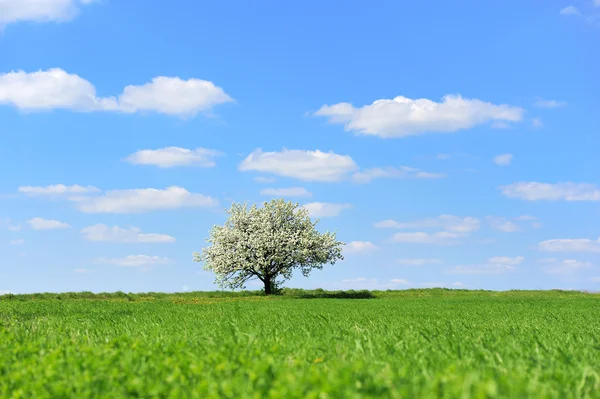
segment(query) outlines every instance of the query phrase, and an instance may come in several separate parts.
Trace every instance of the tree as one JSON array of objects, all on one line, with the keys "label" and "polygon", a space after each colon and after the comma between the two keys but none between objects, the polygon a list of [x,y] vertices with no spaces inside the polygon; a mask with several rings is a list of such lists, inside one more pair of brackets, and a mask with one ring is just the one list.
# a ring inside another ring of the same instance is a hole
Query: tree
[{"label": "tree", "polygon": [[297,203],[287,202],[283,199],[276,199],[269,202],[264,202],[261,208],[234,203],[228,211],[229,217],[224,226],[214,226],[207,241],[212,245],[193,255],[195,261],[204,263],[204,269],[216,273],[216,283],[223,288],[244,288],[247,281],[256,278],[264,284],[265,295],[273,294],[282,281],[289,279],[296,268],[307,278],[312,269],[321,269],[326,262],[332,264],[343,258],[341,251],[343,243],[336,241],[335,233],[319,233],[315,227],[318,221],[312,221],[306,209],[299,207]]}]

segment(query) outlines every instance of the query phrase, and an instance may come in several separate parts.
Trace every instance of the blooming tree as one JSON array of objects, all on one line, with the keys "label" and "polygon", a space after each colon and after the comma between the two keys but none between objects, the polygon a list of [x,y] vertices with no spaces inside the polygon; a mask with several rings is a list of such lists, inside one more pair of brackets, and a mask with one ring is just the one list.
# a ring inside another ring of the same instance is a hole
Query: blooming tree
[{"label": "blooming tree", "polygon": [[245,284],[248,280],[257,279],[263,283],[266,295],[272,294],[274,290],[282,281],[291,278],[293,271],[298,268],[307,278],[312,269],[321,269],[325,263],[333,264],[342,258],[342,242],[338,242],[334,233],[327,232],[323,234],[319,233],[315,227],[318,221],[312,221],[306,209],[299,207],[297,203],[287,202],[283,199],[277,199],[264,203],[261,208],[254,205],[249,208],[246,204],[234,204],[228,211],[229,217],[224,226],[214,226],[207,241],[212,245],[204,248],[201,253],[193,253],[194,261],[204,262],[204,269],[216,273],[216,283],[225,288],[245,288]]}]

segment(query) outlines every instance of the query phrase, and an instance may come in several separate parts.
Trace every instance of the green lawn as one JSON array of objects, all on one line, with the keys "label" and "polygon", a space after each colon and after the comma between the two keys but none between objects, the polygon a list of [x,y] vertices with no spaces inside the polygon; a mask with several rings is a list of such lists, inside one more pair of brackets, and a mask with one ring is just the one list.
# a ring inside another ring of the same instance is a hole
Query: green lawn
[{"label": "green lawn", "polygon": [[378,397],[403,398],[479,398],[494,397],[585,398],[600,397],[600,295],[569,292],[510,292],[456,291],[433,289],[373,293],[372,299],[309,298],[319,296],[352,296],[338,293],[288,291],[285,296],[262,297],[252,293],[227,294],[207,293],[129,295],[123,294],[102,295],[76,294],[0,297],[0,396],[10,398],[269,398],[355,398]]}]

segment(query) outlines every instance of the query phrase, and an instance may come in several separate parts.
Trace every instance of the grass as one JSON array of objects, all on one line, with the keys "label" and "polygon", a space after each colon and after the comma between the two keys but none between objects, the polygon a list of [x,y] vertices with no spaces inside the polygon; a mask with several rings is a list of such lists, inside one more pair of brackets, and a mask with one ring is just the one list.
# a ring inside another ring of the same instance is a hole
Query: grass
[{"label": "grass", "polygon": [[323,291],[286,290],[281,297],[263,297],[254,292],[229,293],[139,294],[93,294],[89,293],[14,295],[0,296],[0,397],[11,398],[360,398],[376,397],[403,398],[595,398],[600,397],[600,296],[575,292],[552,291],[526,291],[496,292],[434,289],[430,290],[329,292]]}]

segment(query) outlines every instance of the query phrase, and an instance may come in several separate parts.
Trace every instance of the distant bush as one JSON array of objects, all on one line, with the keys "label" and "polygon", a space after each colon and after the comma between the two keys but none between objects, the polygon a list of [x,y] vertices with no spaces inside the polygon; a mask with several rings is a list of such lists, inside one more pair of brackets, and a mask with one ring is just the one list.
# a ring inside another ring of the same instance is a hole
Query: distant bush
[{"label": "distant bush", "polygon": [[350,299],[368,299],[377,297],[373,293],[367,290],[361,290],[357,291],[353,290],[343,291],[342,290],[336,291],[326,291],[320,288],[309,290],[288,288],[284,288],[281,292],[283,296],[299,298],[327,298]]}]

